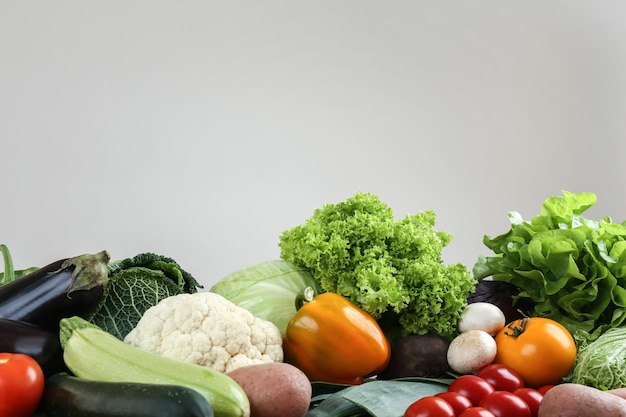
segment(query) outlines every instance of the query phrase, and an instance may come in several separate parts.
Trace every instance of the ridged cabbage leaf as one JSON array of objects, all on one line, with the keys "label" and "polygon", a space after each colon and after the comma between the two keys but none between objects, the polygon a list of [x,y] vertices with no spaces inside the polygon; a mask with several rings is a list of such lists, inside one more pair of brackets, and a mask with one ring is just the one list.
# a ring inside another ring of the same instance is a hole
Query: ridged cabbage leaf
[{"label": "ridged cabbage leaf", "polygon": [[221,295],[235,304],[249,311],[258,317],[270,321],[276,325],[284,336],[288,323],[296,312],[296,302],[302,291],[309,287],[313,289],[316,294],[320,292],[317,283],[311,274],[305,269],[283,260],[270,260],[254,264],[235,271],[221,279],[211,287],[210,291]]},{"label": "ridged cabbage leaf", "polygon": [[132,257],[110,262],[108,268],[108,284],[102,300],[89,318],[90,322],[121,339],[134,328],[145,311],[167,297],[182,293],[195,293],[201,286],[192,275],[180,267],[176,261],[168,257],[147,252]]}]

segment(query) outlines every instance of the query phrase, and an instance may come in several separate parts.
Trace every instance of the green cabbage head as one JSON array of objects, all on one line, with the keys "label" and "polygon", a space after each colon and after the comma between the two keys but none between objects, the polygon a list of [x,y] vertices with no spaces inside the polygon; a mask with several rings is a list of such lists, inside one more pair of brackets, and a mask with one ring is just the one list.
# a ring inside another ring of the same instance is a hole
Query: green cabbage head
[{"label": "green cabbage head", "polygon": [[581,337],[582,332],[577,332],[576,337],[579,346],[576,361],[573,369],[566,381],[581,384],[604,390],[607,390],[626,387],[626,327],[615,327],[609,329],[597,336],[597,331],[594,336]]}]

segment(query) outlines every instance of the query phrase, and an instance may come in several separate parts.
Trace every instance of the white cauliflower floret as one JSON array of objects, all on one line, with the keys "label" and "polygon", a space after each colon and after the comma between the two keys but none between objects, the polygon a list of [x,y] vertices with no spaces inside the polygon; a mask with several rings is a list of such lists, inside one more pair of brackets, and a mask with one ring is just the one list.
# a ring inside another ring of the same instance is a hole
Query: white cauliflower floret
[{"label": "white cauliflower floret", "polygon": [[124,340],[128,344],[172,358],[212,368],[225,373],[248,365],[283,361],[282,337],[279,329],[273,323],[257,317],[247,310],[236,305],[219,294],[208,292],[199,292],[191,294],[186,293],[167,297],[146,311],[133,330],[127,334]]}]

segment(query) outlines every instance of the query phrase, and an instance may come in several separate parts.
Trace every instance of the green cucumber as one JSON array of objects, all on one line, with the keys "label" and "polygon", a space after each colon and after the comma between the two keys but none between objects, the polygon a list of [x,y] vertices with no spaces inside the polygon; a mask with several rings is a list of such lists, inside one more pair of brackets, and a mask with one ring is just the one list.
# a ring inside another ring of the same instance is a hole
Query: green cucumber
[{"label": "green cucumber", "polygon": [[214,417],[214,411],[204,397],[196,391],[187,387],[176,385],[150,384],[123,382],[104,382],[89,380],[73,376],[66,373],[57,373],[46,380],[44,393],[39,404],[38,411],[47,417],[152,417],[161,415],[171,417]]},{"label": "green cucumber", "polygon": [[216,417],[250,417],[249,399],[239,384],[225,374],[210,368],[165,357],[125,343],[120,339],[79,317],[75,316],[60,320],[60,333],[61,343],[64,350],[64,361],[69,370],[78,377],[105,382],[124,382],[151,383],[186,386],[197,391],[206,399],[213,409]]}]

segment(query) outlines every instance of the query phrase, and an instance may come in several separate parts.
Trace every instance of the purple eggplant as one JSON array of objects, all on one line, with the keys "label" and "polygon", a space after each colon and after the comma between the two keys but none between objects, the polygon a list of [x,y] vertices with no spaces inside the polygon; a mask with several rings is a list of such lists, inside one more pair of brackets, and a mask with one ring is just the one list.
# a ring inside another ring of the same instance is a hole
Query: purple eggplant
[{"label": "purple eggplant", "polygon": [[31,324],[18,321],[0,318],[0,352],[20,353],[28,355],[34,358],[40,365],[46,377],[59,372],[68,372],[63,360],[63,352],[58,333],[45,330]]},{"label": "purple eggplant", "polygon": [[106,250],[95,254],[87,254],[65,259],[59,260],[25,275],[0,287],[0,318],[26,322],[56,333],[59,329],[59,321],[63,318],[74,316],[87,317],[89,313],[95,309],[102,298],[108,282],[108,263],[110,258]]}]

